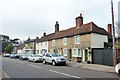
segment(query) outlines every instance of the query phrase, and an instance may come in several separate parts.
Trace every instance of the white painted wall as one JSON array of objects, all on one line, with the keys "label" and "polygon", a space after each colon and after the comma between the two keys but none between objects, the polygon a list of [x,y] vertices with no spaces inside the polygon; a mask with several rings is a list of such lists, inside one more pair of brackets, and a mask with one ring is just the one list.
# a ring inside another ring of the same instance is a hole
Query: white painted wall
[{"label": "white painted wall", "polygon": [[108,36],[106,35],[104,35],[93,33],[91,35],[91,48],[104,48],[104,42],[108,42]]},{"label": "white painted wall", "polygon": [[[43,56],[42,55],[41,50],[44,49],[46,49],[48,53],[48,41],[42,42],[42,44],[41,46],[41,42],[37,43],[36,44],[36,54],[38,49],[39,51],[39,55]],[[46,44],[47,42],[47,46]],[[38,46],[38,44],[39,44],[39,45]]]}]

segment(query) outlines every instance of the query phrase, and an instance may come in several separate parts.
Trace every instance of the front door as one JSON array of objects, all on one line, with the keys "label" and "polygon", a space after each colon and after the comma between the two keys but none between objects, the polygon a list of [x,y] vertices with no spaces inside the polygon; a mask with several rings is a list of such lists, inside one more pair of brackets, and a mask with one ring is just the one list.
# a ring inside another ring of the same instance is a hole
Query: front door
[{"label": "front door", "polygon": [[69,49],[69,60],[73,59],[72,58],[72,51],[73,50]]},{"label": "front door", "polygon": [[88,61],[88,50],[86,48],[85,53],[85,61]]}]

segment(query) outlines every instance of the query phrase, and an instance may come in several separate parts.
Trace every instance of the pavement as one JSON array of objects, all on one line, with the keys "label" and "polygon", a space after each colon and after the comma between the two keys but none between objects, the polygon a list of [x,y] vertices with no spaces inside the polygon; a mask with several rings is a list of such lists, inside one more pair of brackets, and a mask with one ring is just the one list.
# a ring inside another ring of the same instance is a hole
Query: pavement
[{"label": "pavement", "polygon": [[82,68],[92,70],[98,71],[109,72],[115,73],[115,71],[114,67],[110,66],[101,65],[97,64],[90,64],[84,63],[80,63],[73,61],[68,61],[67,64],[69,67],[78,68]]}]

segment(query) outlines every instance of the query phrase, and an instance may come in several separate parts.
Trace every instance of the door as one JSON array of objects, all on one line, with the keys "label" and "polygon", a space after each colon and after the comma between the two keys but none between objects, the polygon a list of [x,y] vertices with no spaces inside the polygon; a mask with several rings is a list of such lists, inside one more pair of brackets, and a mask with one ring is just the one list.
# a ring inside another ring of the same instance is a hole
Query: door
[{"label": "door", "polygon": [[72,51],[73,50],[69,49],[69,60],[73,59],[72,58]]},{"label": "door", "polygon": [[89,60],[88,59],[88,50],[86,48],[85,53],[85,61]]}]

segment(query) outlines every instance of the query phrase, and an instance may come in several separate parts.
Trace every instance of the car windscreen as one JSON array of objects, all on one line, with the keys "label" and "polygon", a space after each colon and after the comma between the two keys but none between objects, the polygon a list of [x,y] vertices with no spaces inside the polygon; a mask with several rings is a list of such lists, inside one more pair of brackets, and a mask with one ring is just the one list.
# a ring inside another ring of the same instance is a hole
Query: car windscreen
[{"label": "car windscreen", "polygon": [[40,55],[34,55],[34,57],[40,57]]},{"label": "car windscreen", "polygon": [[52,53],[51,54],[53,57],[57,57],[62,56],[57,53]]}]

